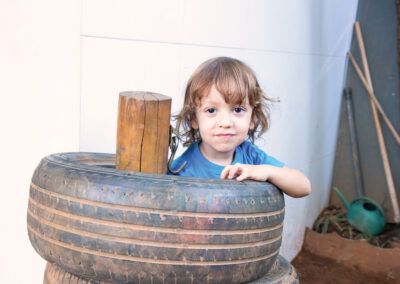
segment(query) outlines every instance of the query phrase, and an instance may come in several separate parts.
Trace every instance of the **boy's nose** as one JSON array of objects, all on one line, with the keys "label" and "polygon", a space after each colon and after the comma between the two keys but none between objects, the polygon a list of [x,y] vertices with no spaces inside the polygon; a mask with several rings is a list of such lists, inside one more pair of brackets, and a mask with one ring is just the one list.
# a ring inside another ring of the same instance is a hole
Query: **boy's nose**
[{"label": "boy's nose", "polygon": [[230,114],[224,112],[220,112],[218,123],[218,126],[224,128],[231,127],[232,122]]}]

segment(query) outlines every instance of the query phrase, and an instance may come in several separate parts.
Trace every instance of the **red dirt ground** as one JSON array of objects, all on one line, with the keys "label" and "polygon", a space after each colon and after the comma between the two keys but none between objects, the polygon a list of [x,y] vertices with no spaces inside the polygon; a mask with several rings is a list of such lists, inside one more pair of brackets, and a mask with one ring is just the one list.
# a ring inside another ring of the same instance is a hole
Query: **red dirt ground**
[{"label": "red dirt ground", "polygon": [[306,251],[302,251],[292,262],[292,265],[296,268],[299,278],[301,284],[312,284],[316,283],[333,284],[390,284],[396,283],[391,279],[385,279],[385,277],[381,275],[376,275],[363,273],[355,269],[350,269],[339,264],[332,260],[319,257],[312,254]]},{"label": "red dirt ground", "polygon": [[[398,280],[388,279],[384,273],[380,274],[373,274],[366,271],[362,271],[355,266],[344,266],[334,260],[314,255],[309,251],[304,249],[292,260],[292,265],[296,268],[299,278],[301,284],[321,283],[328,284],[346,284],[363,283],[373,284],[400,283]],[[349,224],[345,221],[334,218],[344,216],[343,208],[331,206],[321,212],[319,217],[313,226],[315,231],[327,233],[335,232],[342,237],[356,240],[363,236],[361,233],[354,229],[350,235],[348,230],[342,228],[348,228]],[[388,249],[393,248],[400,247],[400,225],[392,225],[388,224],[384,232],[380,235],[368,240],[370,244]],[[321,218],[326,216],[330,217],[324,229],[323,223],[317,221]]]}]

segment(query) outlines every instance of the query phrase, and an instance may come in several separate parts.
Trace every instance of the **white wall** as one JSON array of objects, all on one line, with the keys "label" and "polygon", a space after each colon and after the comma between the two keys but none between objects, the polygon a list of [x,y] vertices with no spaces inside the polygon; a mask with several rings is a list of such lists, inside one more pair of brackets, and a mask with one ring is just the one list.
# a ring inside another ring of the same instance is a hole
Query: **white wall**
[{"label": "white wall", "polygon": [[281,102],[273,107],[272,127],[258,144],[268,153],[286,162],[286,166],[300,169],[311,179],[313,190],[312,196],[302,199],[287,199],[283,244],[280,253],[291,260],[301,247],[305,226],[310,226],[317,215],[327,201],[334,155],[339,111],[344,74],[345,54],[349,47],[358,0],[323,1],[317,0],[295,1],[256,1],[232,0],[216,1],[212,0],[194,1],[176,0],[172,1],[88,0],[83,4],[82,19],[82,99],[80,149],[84,151],[115,152],[118,94],[122,90],[142,90],[158,92],[173,97],[172,112],[176,113],[182,105],[185,82],[197,66],[208,58],[218,56],[231,56],[243,60],[254,69],[262,86],[269,96],[280,98]]},{"label": "white wall", "polygon": [[295,200],[287,198],[284,238],[281,253],[290,260],[301,246],[305,226],[310,225],[321,208],[326,204],[332,166],[345,61],[345,53],[348,48],[358,0],[248,1],[188,1],[182,0],[160,1],[106,0],[38,1],[15,0],[0,2],[0,94],[2,99],[0,117],[3,134],[0,144],[3,151],[1,167],[2,184],[0,214],[1,229],[0,240],[0,283],[42,283],[45,262],[33,249],[27,237],[26,220],[30,178],[35,167],[43,156],[54,152],[81,151],[115,152],[118,93],[124,90],[145,90],[161,93],[173,97],[173,113],[181,107],[185,82],[196,67],[207,58],[221,55],[236,57],[248,63],[255,71],[263,88],[271,96],[280,98],[281,102],[273,107],[272,127],[258,144],[267,152],[286,162],[287,166],[301,169],[310,178],[314,191],[310,197]]},{"label": "white wall", "polygon": [[34,170],[42,157],[51,153],[66,151],[78,151],[79,143],[79,121],[80,43],[80,4],[78,0],[60,1],[40,0],[32,1],[0,1],[0,89],[1,103],[0,120],[2,135],[0,146],[2,151],[0,167],[1,172],[0,223],[0,283],[4,284],[43,283],[45,261],[33,250],[28,237],[26,219],[30,180]]}]

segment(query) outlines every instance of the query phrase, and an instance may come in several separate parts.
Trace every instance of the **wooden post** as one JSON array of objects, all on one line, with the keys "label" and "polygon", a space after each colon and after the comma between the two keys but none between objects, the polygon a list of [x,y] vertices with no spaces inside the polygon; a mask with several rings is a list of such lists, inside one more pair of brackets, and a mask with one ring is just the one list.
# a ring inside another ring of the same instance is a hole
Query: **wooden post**
[{"label": "wooden post", "polygon": [[[394,214],[393,218],[395,223],[400,223],[400,211],[393,179],[391,171],[390,165],[382,131],[376,107],[371,97],[370,96],[370,101],[377,134],[378,141],[380,149],[383,165],[390,197],[392,204]],[[356,35],[360,51],[360,53],[364,70],[364,74],[368,84],[369,90],[374,93],[371,76],[370,75],[369,67],[365,49],[361,29],[359,24],[356,20],[355,27]]]},{"label": "wooden post", "polygon": [[167,166],[171,104],[172,98],[163,95],[149,92],[121,92],[119,96],[117,135],[116,164],[116,169],[151,173],[166,174]]}]

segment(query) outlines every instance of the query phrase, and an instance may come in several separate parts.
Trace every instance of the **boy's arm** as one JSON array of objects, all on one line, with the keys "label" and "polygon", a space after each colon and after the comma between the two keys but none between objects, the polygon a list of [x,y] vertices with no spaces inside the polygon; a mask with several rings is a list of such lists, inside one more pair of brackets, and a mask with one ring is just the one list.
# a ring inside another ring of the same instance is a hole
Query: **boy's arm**
[{"label": "boy's arm", "polygon": [[289,196],[294,197],[302,197],[311,194],[311,186],[307,177],[297,170],[288,168],[281,168],[269,165],[250,165],[237,163],[237,164],[225,167],[220,176],[221,179],[233,179],[236,175],[236,180],[241,181],[246,180],[269,181],[278,187]]}]

